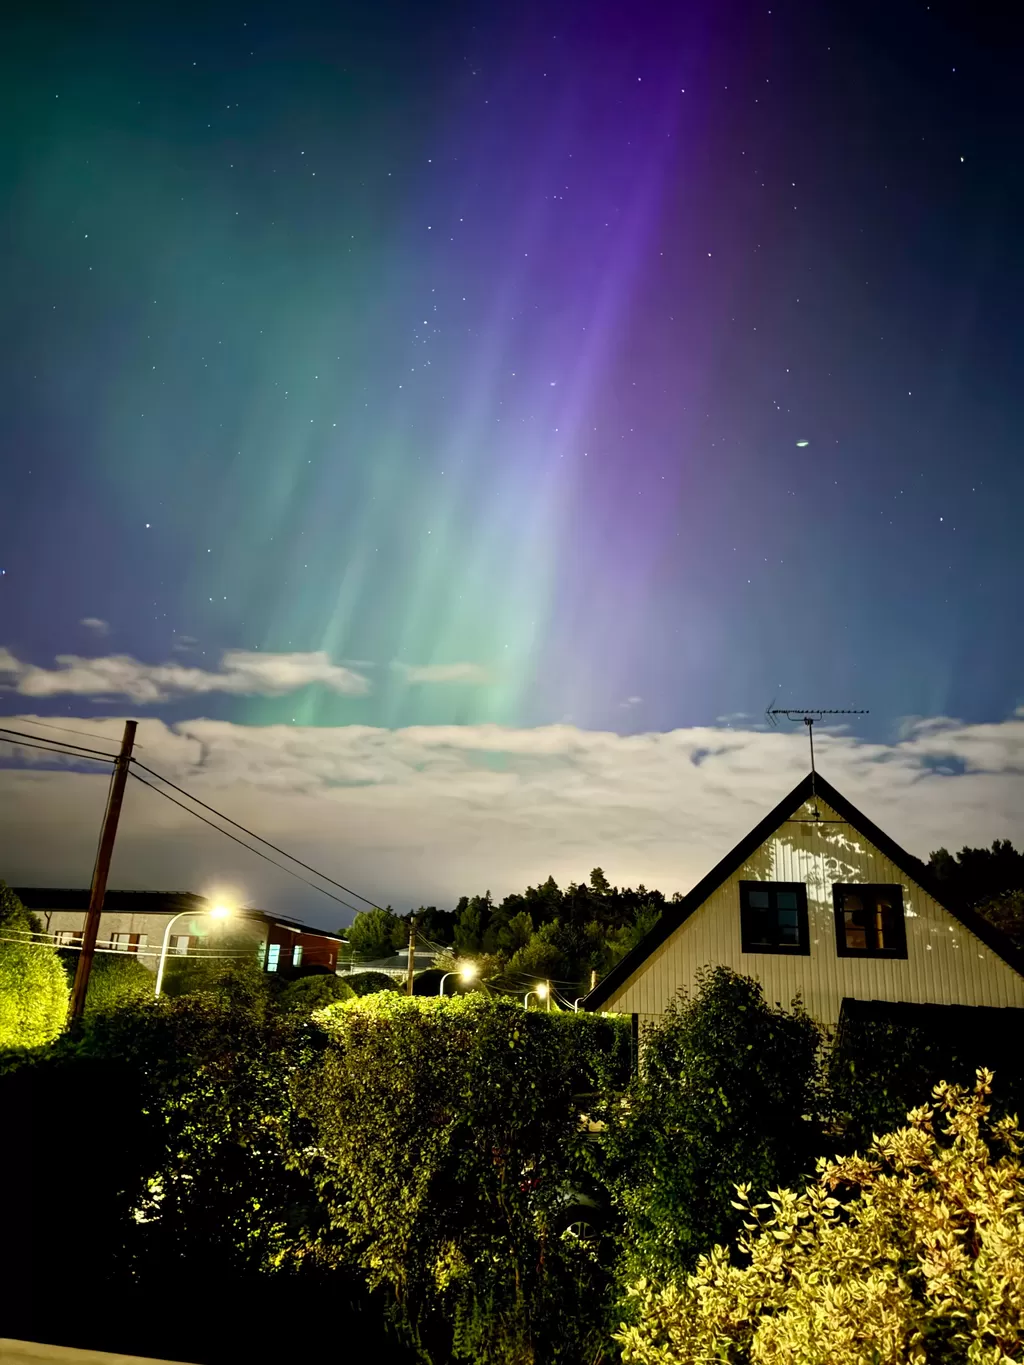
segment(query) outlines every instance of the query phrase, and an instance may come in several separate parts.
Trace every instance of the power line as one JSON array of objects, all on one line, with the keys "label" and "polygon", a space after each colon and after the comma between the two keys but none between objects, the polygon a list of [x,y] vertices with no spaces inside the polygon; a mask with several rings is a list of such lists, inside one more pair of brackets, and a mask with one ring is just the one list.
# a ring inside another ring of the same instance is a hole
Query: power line
[{"label": "power line", "polygon": [[[185,811],[217,831],[240,845],[244,848],[262,858],[281,870],[303,882],[305,884],[318,891],[356,913],[359,913],[358,909],[349,902],[318,885],[301,876],[290,868],[269,857],[259,849],[253,847],[229,831],[222,828],[196,811],[191,809],[169,793],[162,790],[132,770],[131,775],[137,780],[146,786]],[[197,803],[201,805],[204,805],[206,809],[214,810],[201,801]],[[234,825],[238,822],[228,821]],[[284,857],[291,857],[285,853]],[[214,811],[214,813],[219,815],[219,812]],[[227,817],[221,817],[225,819],[230,819]],[[180,787],[175,790],[182,790]],[[238,828],[245,828],[239,825]],[[187,797],[189,793],[184,793]],[[308,865],[300,864],[304,867]],[[310,870],[315,872],[315,868]],[[147,768],[146,771],[152,771]]]},{"label": "power line", "polygon": [[[87,732],[79,731],[68,727],[58,726],[48,723],[39,721],[36,719],[26,720],[22,717],[22,723],[29,723],[39,728],[43,728],[88,738],[93,739],[96,737]],[[135,748],[142,748],[143,746],[136,743]]]},{"label": "power line", "polygon": [[[313,874],[373,908],[378,908],[375,902],[316,869],[242,825],[149,767],[134,760],[134,764],[204,809]],[[12,748],[31,747],[47,753],[58,754],[72,758],[85,758],[89,761],[113,762],[115,756],[81,746],[63,744],[36,735],[28,736],[21,732],[0,726],[0,737],[7,735],[14,737],[6,741]],[[143,784],[265,860],[357,914],[360,908],[296,873],[201,815],[142,777],[133,770],[132,775]]]},{"label": "power line", "polygon": [[193,795],[146,765],[133,759],[134,767],[141,768],[189,799],[273,850],[325,881],[361,901],[372,908],[380,908],[377,903],[321,872],[277,846]]},{"label": "power line", "polygon": [[73,751],[78,751],[82,754],[93,756],[109,761],[114,761],[116,755],[84,746],[70,745],[65,741],[50,741],[46,738],[3,727],[0,727],[0,735],[10,735],[19,738],[16,747],[32,747],[43,748],[51,745],[46,751],[63,753],[74,758],[79,755]]}]

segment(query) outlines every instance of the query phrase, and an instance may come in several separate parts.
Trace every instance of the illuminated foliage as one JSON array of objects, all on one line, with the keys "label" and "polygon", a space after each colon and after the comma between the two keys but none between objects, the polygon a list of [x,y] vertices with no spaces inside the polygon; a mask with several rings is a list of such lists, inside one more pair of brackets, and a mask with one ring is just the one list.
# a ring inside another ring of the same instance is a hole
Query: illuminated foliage
[{"label": "illuminated foliage", "polygon": [[0,1049],[32,1048],[48,1043],[59,1035],[65,1023],[70,992],[66,974],[55,949],[38,933],[39,924],[5,883],[0,882]]},{"label": "illuminated foliage", "polygon": [[317,1016],[332,1045],[294,1077],[299,1109],[314,1129],[310,1165],[334,1226],[342,1230],[372,1287],[388,1287],[405,1327],[429,1359],[510,1362],[577,1360],[600,1336],[599,1317],[588,1303],[603,1278],[592,1249],[578,1239],[560,1236],[557,1217],[569,1198],[585,1141],[573,1095],[596,1086],[598,1069],[615,1064],[614,1040],[622,1026],[591,1016],[556,1018],[478,994],[433,1000],[385,993],[330,1007]]},{"label": "illuminated foliage", "polygon": [[874,1141],[865,1155],[818,1163],[817,1179],[801,1193],[778,1189],[766,1203],[752,1203],[749,1185],[740,1186],[736,1203],[745,1220],[735,1254],[720,1245],[699,1261],[694,1273],[660,1288],[642,1279],[630,1288],[637,1319],[618,1334],[626,1365],[690,1365],[710,1361],[760,1365],[992,1365],[1020,1359],[1024,1338],[1024,1170],[1020,1158],[1024,1136],[1014,1118],[990,1119],[991,1072],[980,1071],[974,1091],[942,1084],[934,1089],[935,1107],[911,1110],[907,1126]]}]

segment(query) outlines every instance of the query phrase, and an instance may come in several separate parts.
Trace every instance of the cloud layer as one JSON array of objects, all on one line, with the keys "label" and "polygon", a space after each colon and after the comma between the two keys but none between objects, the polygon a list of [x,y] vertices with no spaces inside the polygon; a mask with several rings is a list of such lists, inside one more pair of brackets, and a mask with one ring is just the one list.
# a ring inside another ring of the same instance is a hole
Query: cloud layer
[{"label": "cloud layer", "polygon": [[[21,661],[7,648],[0,647],[0,684],[27,696],[45,697],[66,694],[98,698],[123,697],[140,704],[152,704],[184,696],[219,692],[237,695],[282,696],[314,684],[341,695],[358,696],[369,694],[372,684],[364,674],[332,662],[325,652],[275,654],[237,650],[223,653],[219,670],[192,667],[176,661],[156,665],[144,663],[126,654],[89,658],[76,655],[57,655],[55,668],[46,668]],[[394,662],[391,667],[407,684],[482,685],[492,681],[489,672],[480,665],[466,662],[417,665]],[[79,623],[99,637],[110,629],[100,618],[85,618]],[[174,650],[187,652],[197,643],[192,636],[179,636]]]},{"label": "cloud layer", "polygon": [[8,650],[0,648],[0,675],[21,695],[43,697],[65,694],[93,697],[123,697],[145,705],[183,696],[218,692],[239,695],[281,696],[311,685],[320,685],[342,695],[364,695],[371,689],[367,677],[331,662],[324,652],[273,654],[236,650],[223,653],[219,670],[214,671],[173,662],[150,666],[124,654],[89,659],[74,655],[57,655],[57,668],[48,669],[21,662]]},{"label": "cloud layer", "polygon": [[[452,904],[459,895],[490,889],[498,896],[552,874],[562,883],[601,864],[614,882],[686,891],[803,776],[808,766],[804,734],[708,728],[629,736],[558,726],[516,731],[496,726],[424,726],[391,731],[372,727],[250,727],[203,719],[176,724],[142,720],[138,735],[143,761],[234,818],[370,897],[404,909],[421,903]],[[815,739],[820,770],[852,800],[913,853],[1021,837],[1020,811],[1024,809],[1024,711],[1000,724],[968,725],[945,719],[911,722],[893,745],[863,744],[848,736],[825,732]],[[229,885],[254,902],[337,925],[350,915],[214,833],[152,792],[133,784],[126,802],[111,884],[184,890]],[[43,769],[48,760],[35,750],[21,750],[18,769],[0,770],[0,876],[16,883],[87,885],[108,777]],[[122,722],[74,719],[66,722],[107,749],[116,749]],[[5,723],[32,730],[32,716]]]}]

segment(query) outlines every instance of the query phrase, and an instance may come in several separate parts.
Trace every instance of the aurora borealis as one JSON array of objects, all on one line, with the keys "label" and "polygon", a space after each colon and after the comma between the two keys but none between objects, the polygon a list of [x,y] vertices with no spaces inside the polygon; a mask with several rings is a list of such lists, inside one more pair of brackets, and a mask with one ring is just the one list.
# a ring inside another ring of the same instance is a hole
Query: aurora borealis
[{"label": "aurora borealis", "polygon": [[[570,726],[625,735],[758,721],[767,703],[870,707],[859,737],[889,744],[905,717],[956,717],[969,726],[1004,723],[1024,696],[1021,399],[1020,140],[1024,122],[1010,31],[954,5],[713,4],[318,5],[20,8],[3,52],[4,362],[0,376],[0,648],[8,652],[6,712],[79,718],[136,711],[171,724],[202,716],[234,726]],[[149,695],[118,685],[45,681],[68,657],[175,670]],[[252,669],[254,654],[320,659]],[[211,686],[227,651],[235,673]]]}]

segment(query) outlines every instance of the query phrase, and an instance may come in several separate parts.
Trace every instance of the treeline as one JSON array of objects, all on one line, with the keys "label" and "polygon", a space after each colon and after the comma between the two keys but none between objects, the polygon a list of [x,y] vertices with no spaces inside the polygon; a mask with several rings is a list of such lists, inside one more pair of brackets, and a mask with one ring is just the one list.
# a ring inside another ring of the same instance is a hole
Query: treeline
[{"label": "treeline", "polygon": [[944,847],[930,854],[929,870],[940,885],[949,889],[953,896],[987,920],[1004,934],[1019,948],[1024,949],[1024,853],[1017,850],[1009,840],[996,840],[989,849],[964,847],[954,857]]},{"label": "treeline", "polygon": [[602,976],[623,957],[656,922],[667,902],[663,893],[643,886],[621,889],[610,884],[601,868],[594,868],[587,883],[572,883],[562,890],[551,876],[543,883],[495,902],[488,890],[483,895],[463,896],[452,911],[425,905],[400,917],[389,907],[360,913],[352,925],[342,929],[356,957],[366,960],[383,957],[408,944],[411,918],[415,912],[418,939],[450,949],[454,957],[478,960],[488,975],[506,974],[509,980],[522,977],[556,980],[568,986],[588,987],[593,973]]}]

